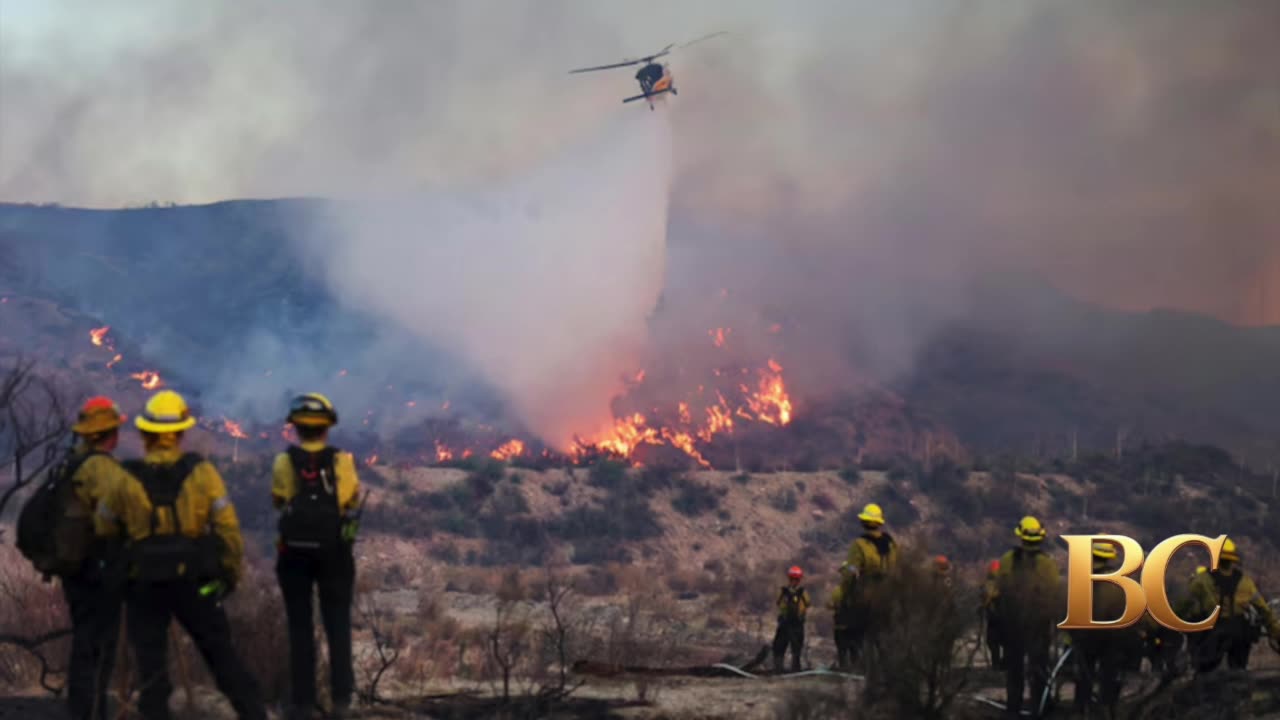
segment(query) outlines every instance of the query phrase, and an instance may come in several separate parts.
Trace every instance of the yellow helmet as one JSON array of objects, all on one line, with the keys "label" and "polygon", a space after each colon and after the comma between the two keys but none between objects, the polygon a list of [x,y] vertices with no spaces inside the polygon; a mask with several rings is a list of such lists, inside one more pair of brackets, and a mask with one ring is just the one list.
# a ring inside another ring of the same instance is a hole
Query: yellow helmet
[{"label": "yellow helmet", "polygon": [[1202,565],[1196,568],[1195,573],[1197,575],[1203,574],[1207,572],[1208,568]]},{"label": "yellow helmet", "polygon": [[873,503],[868,503],[858,517],[864,524],[880,526],[885,523],[884,515],[880,505]]},{"label": "yellow helmet", "polygon": [[1101,559],[1114,559],[1118,556],[1114,544],[1107,542],[1094,542],[1092,545],[1092,553],[1093,557]]},{"label": "yellow helmet", "polygon": [[1025,516],[1019,523],[1015,530],[1015,535],[1025,542],[1037,543],[1043,541],[1046,536],[1046,532],[1038,519],[1032,516]]},{"label": "yellow helmet", "polygon": [[191,416],[187,403],[182,396],[171,390],[163,390],[152,396],[148,401],[143,411],[135,419],[135,426],[144,432],[159,433],[179,432],[190,428],[196,424],[196,419]]},{"label": "yellow helmet", "polygon": [[297,426],[325,427],[336,425],[338,421],[338,416],[330,400],[325,396],[319,393],[308,393],[294,398],[291,403],[287,421]]},{"label": "yellow helmet", "polygon": [[1227,538],[1222,547],[1220,554],[1220,560],[1235,562],[1239,562],[1240,560],[1236,545],[1230,538]]}]

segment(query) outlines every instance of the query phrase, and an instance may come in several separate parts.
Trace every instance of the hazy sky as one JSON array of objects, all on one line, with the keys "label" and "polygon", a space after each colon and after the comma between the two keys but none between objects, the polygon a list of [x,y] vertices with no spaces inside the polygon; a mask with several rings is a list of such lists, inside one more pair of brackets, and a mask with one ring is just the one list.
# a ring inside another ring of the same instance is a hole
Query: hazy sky
[{"label": "hazy sky", "polygon": [[680,95],[673,116],[676,169],[673,212],[766,228],[798,253],[852,251],[861,260],[923,263],[944,274],[1006,265],[1042,272],[1073,292],[1117,307],[1187,307],[1242,322],[1280,322],[1280,28],[1280,3],[1264,0],[1229,2],[1006,1],[748,0],[356,2],[247,0],[227,3],[0,0],[0,199],[112,207],[155,200],[184,202],[425,187],[484,185],[544,161],[600,125],[634,87],[629,70],[569,77],[566,69],[636,55],[720,29],[733,33],[672,55]]}]

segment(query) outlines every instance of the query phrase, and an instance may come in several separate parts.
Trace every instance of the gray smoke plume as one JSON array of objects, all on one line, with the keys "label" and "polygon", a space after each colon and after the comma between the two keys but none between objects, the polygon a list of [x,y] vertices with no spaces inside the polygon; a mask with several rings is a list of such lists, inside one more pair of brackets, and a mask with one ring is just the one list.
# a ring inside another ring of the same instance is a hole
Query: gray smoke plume
[{"label": "gray smoke plume", "polygon": [[[428,197],[422,207],[455,209],[528,190],[538,167],[574,156],[586,136],[617,132],[604,146],[636,139],[634,128],[603,119],[634,86],[629,70],[568,77],[566,69],[640,55],[718,29],[732,34],[674,53],[669,59],[681,92],[670,107],[674,161],[665,303],[680,309],[664,322],[701,337],[709,322],[785,319],[793,329],[789,367],[839,368],[854,353],[879,378],[902,373],[934,331],[968,312],[968,293],[990,273],[1035,274],[1087,301],[1128,309],[1183,307],[1241,323],[1280,322],[1280,204],[1280,73],[1280,4],[1173,2],[860,2],[817,0],[800,5],[748,0],[614,4],[569,2],[242,2],[201,5],[7,1],[0,5],[0,199],[104,205],[290,195]],[[397,323],[470,346],[466,354],[498,376],[510,369],[456,326],[498,324],[490,308],[459,303],[454,320],[405,318],[417,301],[400,302],[381,287],[366,290],[361,305],[391,312]],[[511,266],[493,273],[534,300],[557,296],[563,277]],[[503,244],[518,242],[506,229],[541,237],[548,228],[511,210],[476,210]],[[398,200],[386,223],[405,218],[454,238],[470,237],[450,217],[424,218]],[[591,187],[611,199],[635,192],[636,178],[615,172]],[[352,237],[383,237],[377,217],[355,215],[342,221]],[[479,267],[492,257],[479,243],[456,267]],[[608,377],[619,365],[612,361],[588,374]],[[630,337],[636,307],[618,325]],[[628,124],[650,112],[628,105]],[[634,283],[650,293],[645,269]],[[595,210],[566,222],[581,227]]]},{"label": "gray smoke plume", "polygon": [[662,290],[671,166],[670,127],[664,105],[655,112],[613,112],[587,141],[568,149],[546,165],[501,187],[458,194],[423,194],[361,200],[332,206],[328,226],[332,243],[322,255],[328,280],[339,296],[429,341],[452,348],[509,398],[520,421],[552,446],[568,450],[576,433],[592,434],[612,427],[609,399],[622,390],[622,377],[640,362],[647,338],[646,321]]}]

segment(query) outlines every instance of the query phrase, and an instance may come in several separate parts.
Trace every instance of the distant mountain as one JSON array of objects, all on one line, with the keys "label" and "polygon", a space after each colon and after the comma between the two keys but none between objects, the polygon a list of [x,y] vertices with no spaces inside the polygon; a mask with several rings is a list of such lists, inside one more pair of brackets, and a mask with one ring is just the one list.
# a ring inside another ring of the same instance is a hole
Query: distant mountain
[{"label": "distant mountain", "polygon": [[[277,417],[285,394],[306,386],[331,386],[340,372],[354,379],[338,400],[403,407],[407,396],[451,397],[455,410],[466,387],[473,407],[500,416],[499,400],[443,348],[431,347],[345,305],[330,294],[312,261],[321,246],[309,217],[319,200],[231,201],[204,206],[103,211],[0,204],[0,291],[45,299],[100,321],[178,384],[219,403],[232,413],[249,404],[262,417]],[[811,408],[841,408],[809,426],[811,433],[788,440],[803,457],[840,457],[842,453],[922,452],[951,436],[978,452],[1065,453],[1074,437],[1082,450],[1114,448],[1118,432],[1127,445],[1173,438],[1218,444],[1259,464],[1280,456],[1280,328],[1240,328],[1201,316],[1177,312],[1121,313],[1078,302],[1028,278],[1002,278],[984,283],[975,295],[974,312],[940,330],[919,354],[911,373],[886,389],[879,400],[847,403],[831,398],[812,398]]]},{"label": "distant mountain", "polygon": [[964,441],[978,448],[1063,451],[1074,430],[1082,447],[1114,448],[1118,430],[1130,443],[1178,438],[1221,445],[1261,463],[1280,457],[1280,328],[1241,328],[1201,315],[1163,310],[1141,313],[1117,312],[1075,301],[1040,284],[1003,281],[984,286],[971,318],[940,333],[921,355],[914,372],[897,388],[909,401],[951,426]]}]

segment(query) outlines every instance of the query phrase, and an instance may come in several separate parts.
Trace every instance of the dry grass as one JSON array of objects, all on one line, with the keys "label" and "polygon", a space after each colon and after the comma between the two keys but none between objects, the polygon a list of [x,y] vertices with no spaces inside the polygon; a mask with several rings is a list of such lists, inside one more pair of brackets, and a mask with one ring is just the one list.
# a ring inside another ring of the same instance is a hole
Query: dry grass
[{"label": "dry grass", "polygon": [[[0,635],[10,635],[20,638],[35,638],[70,626],[66,605],[59,586],[55,582],[45,583],[16,548],[0,545]],[[26,692],[40,686],[44,658],[51,670],[64,671],[69,651],[69,639],[63,638],[43,644],[33,652],[15,645],[0,642],[0,688],[14,692]],[[49,678],[59,684],[62,678]]]}]

